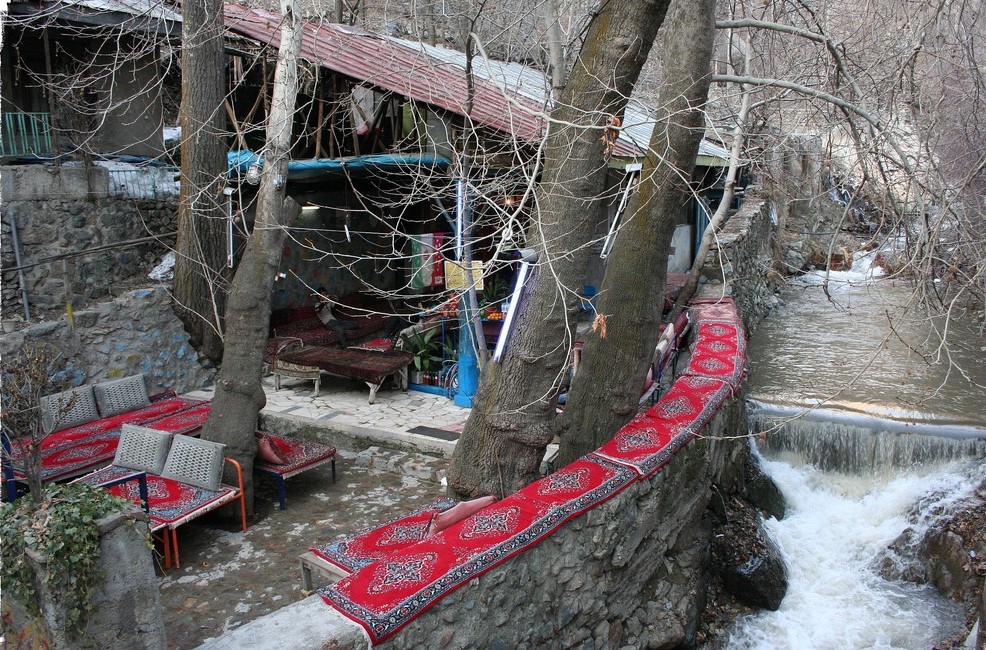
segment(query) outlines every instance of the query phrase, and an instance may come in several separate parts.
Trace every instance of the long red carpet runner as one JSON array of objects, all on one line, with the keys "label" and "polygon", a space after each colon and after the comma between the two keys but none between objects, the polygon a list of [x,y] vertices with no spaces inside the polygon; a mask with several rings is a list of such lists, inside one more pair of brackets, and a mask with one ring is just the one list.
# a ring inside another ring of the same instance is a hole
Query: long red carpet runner
[{"label": "long red carpet runner", "polygon": [[333,586],[320,588],[318,593],[327,603],[365,629],[374,645],[384,641],[453,590],[540,542],[570,519],[592,509],[637,481],[651,477],[704,428],[727,399],[739,388],[745,368],[746,348],[743,326],[731,298],[695,301],[689,307],[696,334],[688,367],[656,405],[631,420],[615,437],[597,450],[438,533],[427,536],[428,522],[440,508],[433,506],[313,550],[327,560],[353,573]]}]

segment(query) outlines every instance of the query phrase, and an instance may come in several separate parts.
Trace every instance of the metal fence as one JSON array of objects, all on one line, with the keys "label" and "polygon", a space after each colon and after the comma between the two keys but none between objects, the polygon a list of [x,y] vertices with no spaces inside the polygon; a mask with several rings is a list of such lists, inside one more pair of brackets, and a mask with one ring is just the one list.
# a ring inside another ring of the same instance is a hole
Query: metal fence
[{"label": "metal fence", "polygon": [[109,169],[109,191],[111,195],[132,198],[156,199],[179,195],[178,177],[180,172],[176,167],[156,166],[149,166],[142,168],[118,169]]},{"label": "metal fence", "polygon": [[50,114],[46,112],[4,112],[3,117],[3,131],[0,137],[0,155],[7,156],[42,155],[52,153],[52,139],[50,123]]}]

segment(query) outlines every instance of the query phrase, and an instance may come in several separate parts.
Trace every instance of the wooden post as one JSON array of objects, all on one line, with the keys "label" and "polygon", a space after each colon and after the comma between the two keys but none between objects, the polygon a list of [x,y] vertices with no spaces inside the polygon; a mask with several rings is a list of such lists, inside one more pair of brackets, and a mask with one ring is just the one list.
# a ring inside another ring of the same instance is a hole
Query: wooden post
[{"label": "wooden post", "polygon": [[234,128],[237,139],[242,150],[247,150],[248,146],[238,122],[231,104],[228,98],[224,103],[227,114]]},{"label": "wooden post", "polygon": [[321,153],[321,146],[323,123],[324,103],[321,97],[317,98],[318,105],[318,109],[316,123],[316,127],[314,151],[315,158],[319,158]]}]

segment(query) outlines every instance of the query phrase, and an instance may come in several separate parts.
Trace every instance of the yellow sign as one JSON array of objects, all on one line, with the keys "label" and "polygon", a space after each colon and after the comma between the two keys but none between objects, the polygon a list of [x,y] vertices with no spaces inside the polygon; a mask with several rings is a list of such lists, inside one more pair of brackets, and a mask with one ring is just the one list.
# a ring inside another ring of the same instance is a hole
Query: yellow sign
[{"label": "yellow sign", "polygon": [[[444,265],[444,269],[446,288],[452,290],[465,290],[469,288],[469,284],[465,264],[451,261],[445,261]],[[472,273],[472,281],[477,290],[481,290],[484,288],[483,279],[483,265],[482,261],[474,261],[471,263]]]}]

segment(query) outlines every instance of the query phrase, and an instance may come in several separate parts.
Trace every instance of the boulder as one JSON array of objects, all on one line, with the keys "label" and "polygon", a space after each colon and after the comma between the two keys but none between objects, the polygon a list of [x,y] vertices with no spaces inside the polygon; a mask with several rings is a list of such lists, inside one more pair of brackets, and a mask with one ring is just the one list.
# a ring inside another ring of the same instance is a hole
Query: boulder
[{"label": "boulder", "polygon": [[767,515],[779,520],[784,518],[786,511],[786,501],[782,492],[770,476],[765,473],[756,458],[751,455],[745,461],[743,469],[743,494],[747,500]]},{"label": "boulder", "polygon": [[713,540],[713,565],[720,575],[724,589],[746,605],[777,611],[786,592],[787,586],[787,569],[780,550],[767,534],[762,525],[762,519],[751,504],[733,498],[726,511],[726,520],[716,528]]}]

